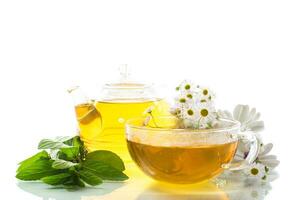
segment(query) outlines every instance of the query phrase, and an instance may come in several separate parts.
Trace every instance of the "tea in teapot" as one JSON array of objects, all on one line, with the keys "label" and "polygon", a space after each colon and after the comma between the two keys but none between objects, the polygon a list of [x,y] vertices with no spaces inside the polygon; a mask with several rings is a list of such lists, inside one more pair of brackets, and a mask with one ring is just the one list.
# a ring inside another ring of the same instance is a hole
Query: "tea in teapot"
[{"label": "tea in teapot", "polygon": [[100,150],[110,150],[117,154],[126,162],[131,160],[126,146],[125,131],[124,129],[125,123],[128,119],[143,116],[144,111],[151,106],[154,107],[153,115],[165,115],[168,113],[169,107],[167,103],[162,99],[157,97],[155,92],[153,86],[133,82],[128,80],[128,76],[127,72],[120,72],[123,74],[123,78],[117,83],[108,84],[104,85],[102,92],[102,97],[96,100],[90,100],[82,94],[80,94],[80,89],[77,87],[69,91],[76,98],[81,100],[76,102],[75,109],[81,137],[89,151]]}]

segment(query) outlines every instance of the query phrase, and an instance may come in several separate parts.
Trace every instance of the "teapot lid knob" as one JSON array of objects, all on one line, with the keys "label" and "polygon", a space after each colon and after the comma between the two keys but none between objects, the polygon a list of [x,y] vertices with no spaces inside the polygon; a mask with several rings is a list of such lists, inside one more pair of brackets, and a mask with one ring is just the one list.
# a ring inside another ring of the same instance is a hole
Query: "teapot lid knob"
[{"label": "teapot lid knob", "polygon": [[127,64],[121,64],[119,65],[120,81],[121,83],[125,83],[129,81],[130,81],[130,77],[131,73],[130,74],[130,69]]},{"label": "teapot lid knob", "polygon": [[120,100],[120,99],[124,100],[129,101],[140,99],[149,99],[156,98],[156,94],[153,88],[153,84],[145,84],[140,82],[136,82],[132,77],[131,75],[131,71],[127,64],[121,64],[118,68],[119,73],[119,77],[117,82],[114,82],[106,84],[104,86],[102,89],[102,96],[101,100],[109,100],[116,99]]}]

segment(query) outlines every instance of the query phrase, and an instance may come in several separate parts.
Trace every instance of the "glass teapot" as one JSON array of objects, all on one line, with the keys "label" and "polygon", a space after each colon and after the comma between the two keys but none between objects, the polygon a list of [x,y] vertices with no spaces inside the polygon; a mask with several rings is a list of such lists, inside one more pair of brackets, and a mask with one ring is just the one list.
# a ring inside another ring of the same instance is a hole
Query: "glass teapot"
[{"label": "glass teapot", "polygon": [[129,73],[126,65],[124,65],[119,68],[121,77],[119,81],[115,83],[105,84],[102,89],[100,97],[96,100],[92,100],[85,96],[78,86],[72,88],[68,91],[73,97],[75,101],[75,109],[77,121],[79,126],[80,136],[89,151],[100,150],[109,150],[119,155],[126,163],[131,161],[126,145],[125,134],[125,122],[129,119],[144,116],[147,109],[152,106],[153,111],[152,114],[159,116],[168,114],[169,106],[163,99],[158,96],[154,89],[153,85],[148,85],[131,81],[129,77]]}]

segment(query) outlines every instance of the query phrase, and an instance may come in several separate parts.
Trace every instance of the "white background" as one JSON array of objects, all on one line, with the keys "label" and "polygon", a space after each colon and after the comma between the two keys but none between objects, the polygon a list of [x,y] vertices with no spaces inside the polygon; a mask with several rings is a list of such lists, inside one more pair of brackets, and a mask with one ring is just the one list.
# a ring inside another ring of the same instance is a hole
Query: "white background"
[{"label": "white background", "polygon": [[165,86],[174,86],[183,79],[188,78],[194,80],[202,85],[209,86],[217,93],[217,104],[219,108],[230,109],[239,103],[255,106],[262,114],[267,129],[263,132],[264,140],[274,143],[273,153],[277,155],[281,161],[278,171],[281,177],[273,183],[273,189],[266,199],[281,199],[290,195],[296,190],[299,179],[299,130],[300,98],[299,94],[300,40],[300,1],[283,0],[261,1],[165,1],[161,0],[143,1],[84,1],[0,0],[0,115],[1,133],[0,185],[7,188],[2,195],[11,195],[30,199],[34,197],[17,189],[14,174],[17,162],[36,151],[36,145],[41,138],[73,134],[76,127],[71,99],[65,90],[74,84],[84,86],[90,95],[97,96],[103,83],[118,79],[117,64],[128,63],[132,68],[132,74],[135,79]]}]

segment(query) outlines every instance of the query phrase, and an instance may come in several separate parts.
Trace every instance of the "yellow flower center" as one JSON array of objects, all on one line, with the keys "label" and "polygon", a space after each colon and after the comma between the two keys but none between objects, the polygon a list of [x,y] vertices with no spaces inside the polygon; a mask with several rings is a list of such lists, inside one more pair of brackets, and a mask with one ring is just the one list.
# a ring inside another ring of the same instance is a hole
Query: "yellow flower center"
[{"label": "yellow flower center", "polygon": [[257,175],[259,172],[260,171],[256,168],[252,168],[251,171],[252,176],[253,175]]},{"label": "yellow flower center", "polygon": [[193,115],[194,114],[193,110],[189,109],[187,112],[188,115]]},{"label": "yellow flower center", "polygon": [[182,98],[178,101],[181,103],[185,103],[186,101],[186,99],[184,98]]},{"label": "yellow flower center", "polygon": [[206,117],[208,114],[208,110],[206,109],[201,109],[200,114],[202,115],[200,116]]},{"label": "yellow flower center", "polygon": [[192,97],[192,94],[187,94],[187,97],[191,99],[192,99],[193,95]]},{"label": "yellow flower center", "polygon": [[188,90],[189,90],[191,86],[188,84],[186,86],[185,84],[185,89]]},{"label": "yellow flower center", "polygon": [[207,95],[208,94],[208,90],[206,89],[203,90],[203,95]]}]

